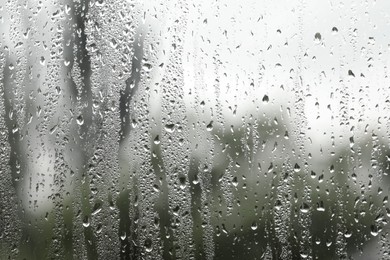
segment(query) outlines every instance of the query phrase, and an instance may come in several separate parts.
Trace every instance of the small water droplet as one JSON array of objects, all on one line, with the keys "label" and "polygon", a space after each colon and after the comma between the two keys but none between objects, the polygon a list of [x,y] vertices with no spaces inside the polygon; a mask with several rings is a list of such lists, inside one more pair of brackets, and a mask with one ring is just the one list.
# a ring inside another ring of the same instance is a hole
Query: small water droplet
[{"label": "small water droplet", "polygon": [[198,176],[196,175],[195,174],[193,181],[191,182],[195,185],[197,185],[199,182]]},{"label": "small water droplet", "polygon": [[148,63],[144,63],[142,67],[143,67],[143,69],[147,72],[151,71],[152,67],[152,65]]},{"label": "small water droplet", "polygon": [[54,125],[50,130],[50,134],[52,134],[56,131],[57,127],[57,125]]},{"label": "small water droplet", "polygon": [[85,216],[83,220],[83,226],[85,227],[89,227],[90,225],[89,219],[88,216]]},{"label": "small water droplet", "polygon": [[281,201],[279,200],[277,200],[274,207],[276,210],[280,210],[282,205]]},{"label": "small water droplet", "polygon": [[96,230],[96,231],[98,234],[101,233],[103,227],[102,224],[98,224]]},{"label": "small water droplet", "polygon": [[82,115],[79,115],[76,119],[78,125],[83,125],[84,124],[84,120]]},{"label": "small water droplet", "polygon": [[348,230],[344,233],[344,237],[346,238],[350,238],[352,236],[352,232],[349,230]]},{"label": "small water droplet", "polygon": [[308,213],[310,208],[308,204],[304,203],[303,203],[300,208],[300,211],[303,213]]},{"label": "small water droplet", "polygon": [[316,42],[317,44],[321,42],[322,38],[321,34],[318,32],[317,32],[314,37],[315,44]]},{"label": "small water droplet", "polygon": [[370,232],[373,237],[374,235],[374,237],[378,235],[379,234],[378,229],[375,225],[371,225],[371,232]]},{"label": "small water droplet", "polygon": [[101,207],[101,203],[97,202],[97,204],[96,202],[93,208],[93,210],[91,214],[94,215],[98,214],[102,209]]},{"label": "small water droplet", "polygon": [[213,127],[213,121],[211,121],[207,126],[207,131],[212,131]]},{"label": "small water droplet", "polygon": [[252,231],[253,230],[257,230],[258,227],[256,222],[253,222],[251,226]]},{"label": "small water droplet", "polygon": [[115,49],[117,47],[117,43],[115,39],[111,39],[110,44],[111,47]]},{"label": "small water droplet", "polygon": [[13,134],[19,131],[19,127],[18,129],[17,125],[14,125],[13,129],[12,127],[12,132]]},{"label": "small water droplet", "polygon": [[232,185],[236,187],[238,186],[238,182],[237,177],[234,177],[232,180]]},{"label": "small water droplet", "polygon": [[323,203],[323,201],[321,201],[321,202],[317,204],[317,211],[322,212],[326,211],[325,210]]},{"label": "small water droplet", "polygon": [[173,133],[175,129],[175,124],[166,124],[165,126],[165,130],[170,133]]},{"label": "small water droplet", "polygon": [[43,67],[45,64],[45,59],[42,55],[40,59],[40,63]]},{"label": "small water droplet", "polygon": [[185,176],[181,176],[179,177],[180,187],[183,191],[184,190],[186,186],[186,177]]},{"label": "small water droplet", "polygon": [[157,135],[154,140],[154,144],[159,145],[157,144],[161,144],[160,143],[159,135]]}]

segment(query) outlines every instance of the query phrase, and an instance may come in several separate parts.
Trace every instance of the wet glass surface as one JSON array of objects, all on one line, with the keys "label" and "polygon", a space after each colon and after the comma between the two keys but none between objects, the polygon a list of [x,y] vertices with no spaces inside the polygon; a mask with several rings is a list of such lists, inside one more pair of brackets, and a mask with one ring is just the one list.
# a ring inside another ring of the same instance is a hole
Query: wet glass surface
[{"label": "wet glass surface", "polygon": [[280,1],[166,1],[53,0],[49,1],[9,0],[0,3],[0,259],[389,259],[389,248],[390,96],[388,69],[390,61],[390,2],[385,0],[371,1],[310,1],[306,0]]}]

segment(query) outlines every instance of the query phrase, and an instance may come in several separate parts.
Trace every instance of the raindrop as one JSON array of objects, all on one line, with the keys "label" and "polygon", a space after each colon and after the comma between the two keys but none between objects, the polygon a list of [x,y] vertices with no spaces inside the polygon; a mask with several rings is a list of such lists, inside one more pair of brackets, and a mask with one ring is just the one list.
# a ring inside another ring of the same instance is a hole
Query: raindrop
[{"label": "raindrop", "polygon": [[78,125],[83,125],[84,124],[84,120],[82,115],[79,115],[76,119]]},{"label": "raindrop", "polygon": [[322,212],[326,211],[325,210],[323,201],[319,201],[321,202],[317,203],[317,211]]},{"label": "raindrop", "polygon": [[321,34],[318,32],[314,35],[314,40],[316,44],[317,42],[317,44],[321,42],[322,38]]},{"label": "raindrop", "polygon": [[101,207],[101,203],[98,202],[97,204],[96,202],[94,206],[91,214],[94,215],[98,214],[102,209]]},{"label": "raindrop", "polygon": [[175,124],[166,124],[165,126],[165,130],[170,133],[173,133],[175,129]]},{"label": "raindrop", "polygon": [[238,182],[237,177],[234,177],[232,180],[232,182],[233,186],[237,187],[238,186]]},{"label": "raindrop", "polygon": [[89,217],[87,216],[85,216],[83,220],[83,226],[87,228],[88,226],[89,228],[90,224]]},{"label": "raindrop", "polygon": [[280,210],[282,205],[282,204],[280,200],[276,200],[275,206],[273,207],[277,210]]},{"label": "raindrop", "polygon": [[154,139],[154,144],[159,145],[157,144],[161,144],[160,143],[159,135],[157,135]]},{"label": "raindrop", "polygon": [[344,237],[346,238],[350,238],[352,236],[352,232],[349,230],[348,230],[344,233]]},{"label": "raindrop", "polygon": [[212,131],[213,127],[213,121],[211,121],[207,126],[207,131]]},{"label": "raindrop", "polygon": [[147,72],[151,71],[152,67],[152,65],[148,63],[144,63],[142,67],[142,68]]},{"label": "raindrop", "polygon": [[50,134],[53,134],[57,129],[57,125],[54,125],[50,130]]},{"label": "raindrop", "polygon": [[40,63],[43,67],[45,64],[45,59],[42,55],[40,58]]},{"label": "raindrop", "polygon": [[181,176],[179,177],[180,187],[183,191],[184,190],[186,186],[186,177],[185,176]]},{"label": "raindrop", "polygon": [[251,226],[252,231],[253,230],[257,230],[258,227],[256,222],[253,222]]},{"label": "raindrop", "polygon": [[149,238],[147,238],[144,243],[146,253],[147,252],[151,252],[153,248],[152,247],[152,240]]},{"label": "raindrop", "polygon": [[308,213],[310,208],[308,204],[304,203],[303,203],[300,208],[300,211],[303,213]]},{"label": "raindrop", "polygon": [[377,226],[373,225],[371,225],[371,232],[370,232],[373,237],[374,235],[374,237],[378,235],[379,233]]},{"label": "raindrop", "polygon": [[299,172],[301,169],[301,167],[296,163],[294,166],[294,170],[295,172]]},{"label": "raindrop", "polygon": [[354,145],[354,137],[353,136],[349,138],[350,142],[350,147],[352,148]]},{"label": "raindrop", "polygon": [[115,39],[111,39],[110,44],[111,47],[115,49],[117,47],[117,43]]}]

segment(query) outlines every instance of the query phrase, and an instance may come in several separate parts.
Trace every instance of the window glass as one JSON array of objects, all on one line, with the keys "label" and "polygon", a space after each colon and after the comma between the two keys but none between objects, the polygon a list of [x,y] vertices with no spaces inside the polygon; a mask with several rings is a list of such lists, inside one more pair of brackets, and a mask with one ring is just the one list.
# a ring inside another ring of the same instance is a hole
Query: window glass
[{"label": "window glass", "polygon": [[369,1],[252,0],[248,1],[98,0],[9,0],[0,2],[0,259],[389,259],[390,117],[390,55],[390,2],[385,0]]}]

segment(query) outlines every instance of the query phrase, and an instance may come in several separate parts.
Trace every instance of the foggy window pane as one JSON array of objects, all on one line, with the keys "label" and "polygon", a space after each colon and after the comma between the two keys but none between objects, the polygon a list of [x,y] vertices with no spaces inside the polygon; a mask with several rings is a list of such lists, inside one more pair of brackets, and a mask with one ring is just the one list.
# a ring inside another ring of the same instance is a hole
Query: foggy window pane
[{"label": "foggy window pane", "polygon": [[128,1],[98,0],[0,1],[0,259],[308,259],[390,259],[389,225],[390,161],[390,2],[385,0],[367,1],[252,0],[248,1],[220,0],[176,1],[170,0]]}]

